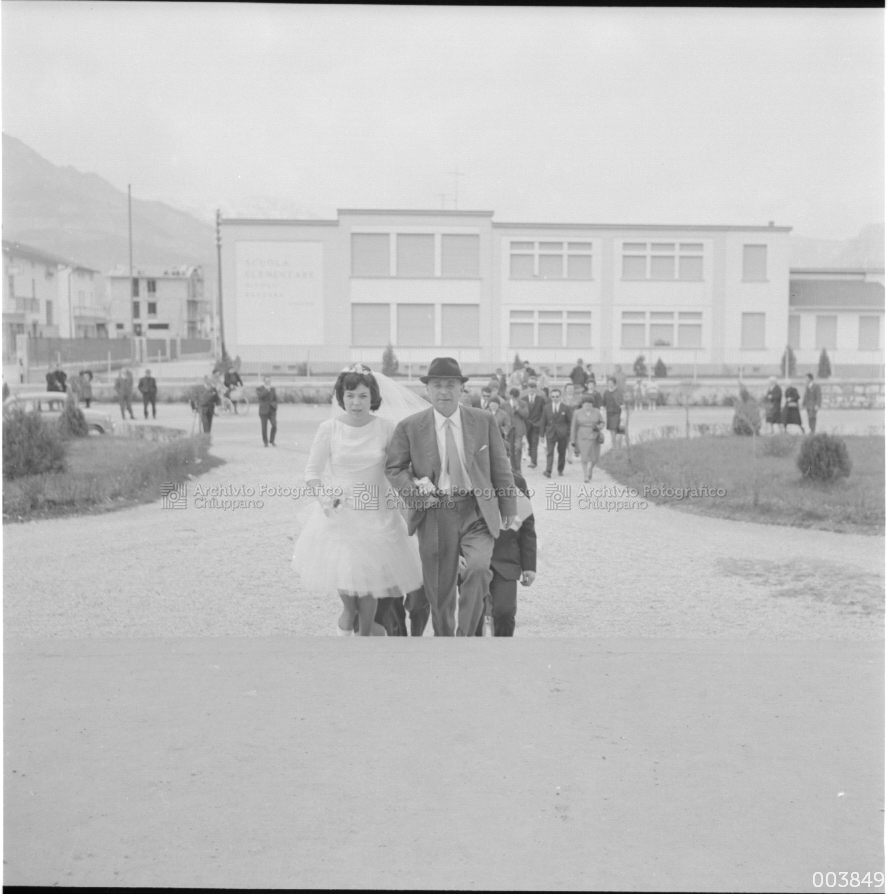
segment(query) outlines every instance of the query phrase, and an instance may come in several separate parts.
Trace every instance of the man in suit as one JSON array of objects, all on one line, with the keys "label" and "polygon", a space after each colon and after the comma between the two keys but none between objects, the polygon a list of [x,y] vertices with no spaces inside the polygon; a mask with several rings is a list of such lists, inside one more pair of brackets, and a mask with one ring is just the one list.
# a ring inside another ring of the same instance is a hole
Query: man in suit
[{"label": "man in suit", "polygon": [[821,387],[816,381],[815,383],[813,374],[807,373],[807,381],[803,397],[802,404],[805,409],[809,423],[810,434],[814,434],[816,430],[817,413],[822,403],[822,398]]},{"label": "man in suit", "polygon": [[220,389],[214,377],[208,375],[204,377],[204,382],[196,398],[195,405],[200,415],[201,431],[210,434],[215,412],[215,406],[221,402]]},{"label": "man in suit", "polygon": [[489,404],[493,393],[492,389],[489,385],[483,387],[481,391],[481,398],[480,409],[489,410]]},{"label": "man in suit", "polygon": [[[501,531],[494,545],[491,561],[492,578],[485,608],[492,617],[494,637],[513,637],[517,607],[517,584],[520,579],[523,586],[531,586],[536,575],[536,537],[534,517],[525,479],[518,473],[514,473],[515,483],[520,492],[517,503],[517,516],[511,527]],[[476,636],[483,635],[483,616],[476,629]]]},{"label": "man in suit", "polygon": [[547,451],[546,477],[551,477],[555,448],[558,447],[558,474],[563,475],[565,465],[567,449],[572,419],[572,408],[561,402],[561,393],[559,388],[552,388],[550,392],[550,399],[546,404],[543,412],[542,427],[546,437]]},{"label": "man in suit", "polygon": [[138,389],[142,396],[143,404],[144,418],[148,420],[148,408],[150,403],[152,414],[152,418],[156,418],[157,383],[154,377],[152,377],[150,369],[146,369],[145,375],[138,382]]},{"label": "man in suit", "polygon": [[575,387],[575,391],[579,394],[581,390],[585,387],[588,380],[588,375],[584,367],[582,359],[578,358],[576,366],[574,367],[569,376]]},{"label": "man in suit", "polygon": [[[387,450],[386,475],[409,509],[408,532],[418,536],[425,594],[430,604],[435,636],[473,635],[483,611],[483,602],[491,579],[490,562],[495,539],[502,527],[510,527],[516,513],[516,489],[505,447],[491,413],[460,405],[461,383],[466,381],[455,358],[435,358],[422,378],[432,406],[399,422]],[[465,568],[457,600],[457,580],[461,557]]]},{"label": "man in suit", "polygon": [[521,458],[524,438],[527,434],[527,421],[529,414],[529,409],[526,401],[522,399],[518,388],[511,388],[509,394],[508,404],[512,416],[511,449],[510,456],[513,473],[521,471]]},{"label": "man in suit", "polygon": [[125,411],[128,411],[131,419],[134,419],[132,408],[133,376],[129,367],[123,367],[115,381],[115,391],[118,397],[122,419],[126,419]]},{"label": "man in suit", "polygon": [[537,468],[538,447],[542,423],[543,412],[546,405],[546,400],[538,391],[536,378],[532,377],[527,384],[527,390],[524,397],[528,407],[528,416],[526,422],[530,468]]},{"label": "man in suit", "polygon": [[[277,429],[276,420],[276,414],[278,403],[275,389],[271,384],[271,378],[266,375],[263,379],[263,384],[257,388],[257,395],[259,402],[259,414],[263,443],[265,447],[275,446],[275,438]],[[268,429],[270,423],[270,434]]]}]

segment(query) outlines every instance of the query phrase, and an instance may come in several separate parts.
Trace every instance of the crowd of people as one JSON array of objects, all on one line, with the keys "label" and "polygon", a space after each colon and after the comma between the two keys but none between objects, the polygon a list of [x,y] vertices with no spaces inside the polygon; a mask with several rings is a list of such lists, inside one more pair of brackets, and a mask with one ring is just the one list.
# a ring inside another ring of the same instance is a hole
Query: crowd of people
[{"label": "crowd of people", "polygon": [[585,483],[590,481],[607,431],[613,448],[619,446],[627,434],[628,415],[632,406],[641,407],[644,399],[651,399],[644,382],[628,383],[619,365],[606,379],[604,389],[599,392],[593,368],[580,357],[563,385],[553,382],[548,368],[542,366],[539,374],[527,360],[507,377],[500,368],[478,394],[464,385],[460,400],[466,406],[490,410],[503,437],[513,470],[520,473],[525,448],[531,470],[538,467],[541,440],[545,442],[545,477],[552,477],[553,471],[563,476],[567,464],[579,459]]},{"label": "crowd of people", "polygon": [[813,374],[808,373],[801,384],[803,390],[801,394],[791,378],[787,378],[784,389],[781,388],[775,375],[769,378],[769,386],[765,396],[766,411],[765,420],[769,427],[769,433],[774,434],[779,432],[788,433],[788,426],[797,426],[803,435],[805,431],[801,418],[800,407],[805,409],[811,434],[816,433],[817,415],[822,403],[822,394],[820,385],[815,380]]}]

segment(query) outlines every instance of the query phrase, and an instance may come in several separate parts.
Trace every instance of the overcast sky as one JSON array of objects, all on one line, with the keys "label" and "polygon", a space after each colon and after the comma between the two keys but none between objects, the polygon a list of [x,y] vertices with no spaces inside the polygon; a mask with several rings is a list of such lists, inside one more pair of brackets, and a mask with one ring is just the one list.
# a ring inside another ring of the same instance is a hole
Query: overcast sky
[{"label": "overcast sky", "polygon": [[3,129],[55,163],[99,174],[121,189],[191,210],[244,214],[334,216],[337,208],[453,208],[458,169],[458,208],[493,210],[497,221],[776,224],[793,226],[797,235],[843,239],[884,218],[884,30],[883,10],[467,8],[55,2],[2,2]]}]

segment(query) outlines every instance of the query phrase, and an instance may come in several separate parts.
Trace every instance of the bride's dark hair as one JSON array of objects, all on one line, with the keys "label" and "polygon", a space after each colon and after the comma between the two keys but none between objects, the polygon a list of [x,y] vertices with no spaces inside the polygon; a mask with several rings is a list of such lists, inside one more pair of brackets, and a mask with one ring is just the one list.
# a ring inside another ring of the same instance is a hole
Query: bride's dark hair
[{"label": "bride's dark hair", "polygon": [[334,386],[334,392],[338,405],[344,410],[344,392],[353,391],[362,384],[370,390],[370,408],[373,412],[380,407],[382,402],[377,381],[369,369],[359,365],[357,365],[341,372],[338,377]]}]

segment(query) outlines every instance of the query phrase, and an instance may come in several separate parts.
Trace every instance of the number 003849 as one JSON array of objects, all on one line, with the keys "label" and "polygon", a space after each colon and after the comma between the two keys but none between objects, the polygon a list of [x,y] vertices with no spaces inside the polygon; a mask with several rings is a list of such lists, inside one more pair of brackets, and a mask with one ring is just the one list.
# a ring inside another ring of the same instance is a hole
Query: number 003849
[{"label": "number 003849", "polygon": [[834,871],[822,872],[818,871],[813,873],[812,883],[814,888],[841,889],[848,888],[852,889],[865,888],[881,888],[885,882],[885,873],[880,871],[863,873],[843,871]]}]

